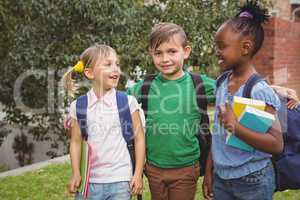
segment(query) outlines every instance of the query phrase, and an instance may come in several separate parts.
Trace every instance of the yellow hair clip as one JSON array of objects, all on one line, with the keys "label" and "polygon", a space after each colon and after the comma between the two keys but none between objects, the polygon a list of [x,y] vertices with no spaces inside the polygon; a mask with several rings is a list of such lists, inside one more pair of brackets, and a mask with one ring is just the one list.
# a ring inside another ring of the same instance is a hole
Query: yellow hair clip
[{"label": "yellow hair clip", "polygon": [[84,63],[82,61],[78,61],[77,63],[73,68],[73,70],[77,73],[83,73],[84,71]]}]

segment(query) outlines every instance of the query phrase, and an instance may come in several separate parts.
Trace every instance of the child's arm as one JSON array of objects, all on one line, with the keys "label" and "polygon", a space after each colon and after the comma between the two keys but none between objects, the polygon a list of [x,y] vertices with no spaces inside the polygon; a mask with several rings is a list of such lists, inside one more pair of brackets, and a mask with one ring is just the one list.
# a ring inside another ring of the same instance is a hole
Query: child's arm
[{"label": "child's arm", "polygon": [[72,171],[72,177],[69,183],[69,192],[73,193],[76,192],[80,184],[81,179],[80,172],[80,167],[81,151],[81,147],[82,139],[80,131],[80,128],[78,123],[77,120],[73,119],[72,118],[71,127],[71,135],[70,148],[70,152]]},{"label": "child's arm", "polygon": [[296,108],[299,104],[299,99],[297,94],[296,91],[290,88],[288,88],[280,86],[275,85],[271,85],[271,87],[275,90],[278,95],[284,97],[288,99],[287,103],[287,107],[290,109],[292,109]]},{"label": "child's arm", "polygon": [[232,107],[227,103],[226,106],[220,109],[220,113],[219,118],[222,125],[231,132],[235,133],[235,135],[250,145],[259,150],[268,153],[274,154],[278,154],[282,152],[283,148],[283,139],[281,131],[281,127],[275,110],[273,107],[269,106],[266,107],[266,111],[270,113],[275,115],[276,120],[266,134],[257,133],[241,125],[237,120],[233,112]]},{"label": "child's arm", "polygon": [[207,162],[206,161],[206,166],[202,166],[200,167],[205,167],[205,172],[203,181],[202,186],[202,192],[205,199],[212,200],[213,198],[213,163],[211,150],[208,155]]},{"label": "child's arm", "polygon": [[130,183],[130,186],[132,190],[132,195],[141,194],[142,192],[143,186],[143,182],[142,175],[144,166],[145,158],[145,139],[144,132],[142,124],[139,113],[139,110],[136,110],[132,115],[133,128],[134,134],[135,155],[136,164],[135,165],[135,171],[132,179]]}]

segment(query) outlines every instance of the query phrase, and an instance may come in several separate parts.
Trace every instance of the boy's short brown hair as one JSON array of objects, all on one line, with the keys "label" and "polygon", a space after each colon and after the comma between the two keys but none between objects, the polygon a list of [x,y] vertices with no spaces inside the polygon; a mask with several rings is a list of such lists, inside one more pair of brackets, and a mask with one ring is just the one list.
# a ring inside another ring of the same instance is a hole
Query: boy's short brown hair
[{"label": "boy's short brown hair", "polygon": [[150,44],[149,48],[150,50],[154,50],[160,45],[164,42],[166,42],[170,40],[175,34],[177,34],[181,37],[182,41],[181,40],[182,44],[183,47],[187,46],[188,42],[187,43],[187,38],[186,34],[181,26],[177,25],[177,24],[165,22],[166,23],[159,23],[153,26],[150,36]]}]

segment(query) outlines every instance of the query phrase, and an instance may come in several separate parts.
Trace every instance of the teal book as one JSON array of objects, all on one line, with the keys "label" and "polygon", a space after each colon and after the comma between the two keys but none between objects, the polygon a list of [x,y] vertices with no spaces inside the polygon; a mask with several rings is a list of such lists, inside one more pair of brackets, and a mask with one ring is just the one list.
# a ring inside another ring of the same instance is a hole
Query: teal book
[{"label": "teal book", "polygon": [[81,152],[80,168],[81,182],[78,191],[80,193],[81,193],[85,200],[86,198],[87,200],[89,182],[90,174],[91,161],[92,151],[91,147],[88,143],[88,142],[84,140],[82,141]]},{"label": "teal book", "polygon": [[[275,120],[275,116],[269,113],[250,106],[246,106],[239,119],[239,123],[245,127],[252,130],[252,131],[262,133],[266,133],[268,130],[272,125]],[[244,151],[253,152],[254,148],[243,141],[237,137],[229,133],[227,136],[226,140],[226,144],[233,147],[238,148]]]}]

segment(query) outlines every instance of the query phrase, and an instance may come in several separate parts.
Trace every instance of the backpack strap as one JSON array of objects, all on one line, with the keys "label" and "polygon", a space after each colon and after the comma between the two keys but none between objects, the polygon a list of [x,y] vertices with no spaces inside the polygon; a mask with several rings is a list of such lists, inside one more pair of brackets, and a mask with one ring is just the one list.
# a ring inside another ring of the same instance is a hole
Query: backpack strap
[{"label": "backpack strap", "polygon": [[141,104],[142,104],[141,106],[144,112],[145,116],[145,118],[147,117],[148,105],[148,96],[150,89],[152,81],[154,80],[157,75],[158,74],[151,74],[147,75],[144,79],[144,81],[141,87]]},{"label": "backpack strap", "polygon": [[77,120],[80,126],[81,133],[82,139],[83,137],[86,141],[88,137],[87,130],[87,110],[88,100],[87,95],[84,95],[77,98],[76,105],[76,112]]},{"label": "backpack strap", "polygon": [[205,92],[205,88],[204,83],[200,75],[196,74],[190,73],[196,92],[196,98],[198,107],[200,111],[201,117],[201,119],[199,129],[197,135],[196,133],[196,137],[198,140],[201,154],[199,160],[201,168],[200,169],[200,176],[203,176],[205,173],[205,167],[208,156],[210,150],[211,142],[211,135],[209,127],[209,118],[207,112],[207,98]]},{"label": "backpack strap", "polygon": [[225,79],[231,75],[232,73],[232,71],[230,70],[228,71],[223,72],[217,79],[216,82],[216,89],[218,89],[225,80]]},{"label": "backpack strap", "polygon": [[190,73],[192,79],[196,92],[196,98],[198,107],[200,110],[201,116],[201,120],[200,124],[201,126],[200,128],[201,134],[207,135],[210,134],[209,125],[209,118],[207,112],[207,98],[205,93],[205,89],[203,81],[200,75],[198,74]]},{"label": "backpack strap", "polygon": [[246,81],[243,92],[243,97],[247,98],[251,98],[251,93],[253,86],[257,83],[261,81],[266,81],[262,76],[257,73],[254,73],[254,74],[250,76],[250,78]]},{"label": "backpack strap", "polygon": [[117,91],[116,94],[117,104],[119,115],[122,132],[122,134],[127,144],[132,143],[133,139],[133,134],[132,121],[131,114],[128,102],[128,97],[126,93],[121,91]]},{"label": "backpack strap", "polygon": [[120,122],[122,134],[123,137],[126,142],[132,165],[133,173],[135,170],[135,157],[134,138],[133,130],[132,119],[130,109],[128,101],[128,97],[126,93],[121,91],[117,91],[116,94],[117,105],[118,109]]},{"label": "backpack strap", "polygon": [[[209,124],[209,119],[207,113],[207,101],[205,93],[205,90],[202,78],[199,74],[196,74],[190,73],[194,86],[196,90],[196,94],[197,104],[200,110],[202,116],[201,119],[201,124]],[[143,84],[141,88],[141,92],[142,98],[141,97],[142,107],[143,111],[144,109],[145,117],[148,115],[146,115],[148,110],[148,96],[151,85],[152,80],[153,81],[157,74],[150,74],[145,77]],[[206,128],[201,128],[202,131],[203,129],[204,134],[210,133],[208,125]]]},{"label": "backpack strap", "polygon": [[[134,174],[135,168],[135,157],[134,138],[132,120],[130,109],[128,101],[128,97],[126,93],[121,91],[117,91],[116,96],[119,115],[122,132],[123,137],[125,140],[127,144],[127,149],[128,149],[131,160],[133,172]],[[138,194],[137,197],[138,200],[142,200],[142,195]]]},{"label": "backpack strap", "polygon": [[[245,86],[243,92],[243,97],[247,98],[251,98],[251,93],[253,86],[257,83],[261,81],[266,81],[262,76],[257,73],[252,74],[245,84]],[[228,77],[232,74],[232,73],[231,69],[230,71],[226,71],[217,78],[216,83],[216,88],[217,90],[220,86],[226,79]]]}]

